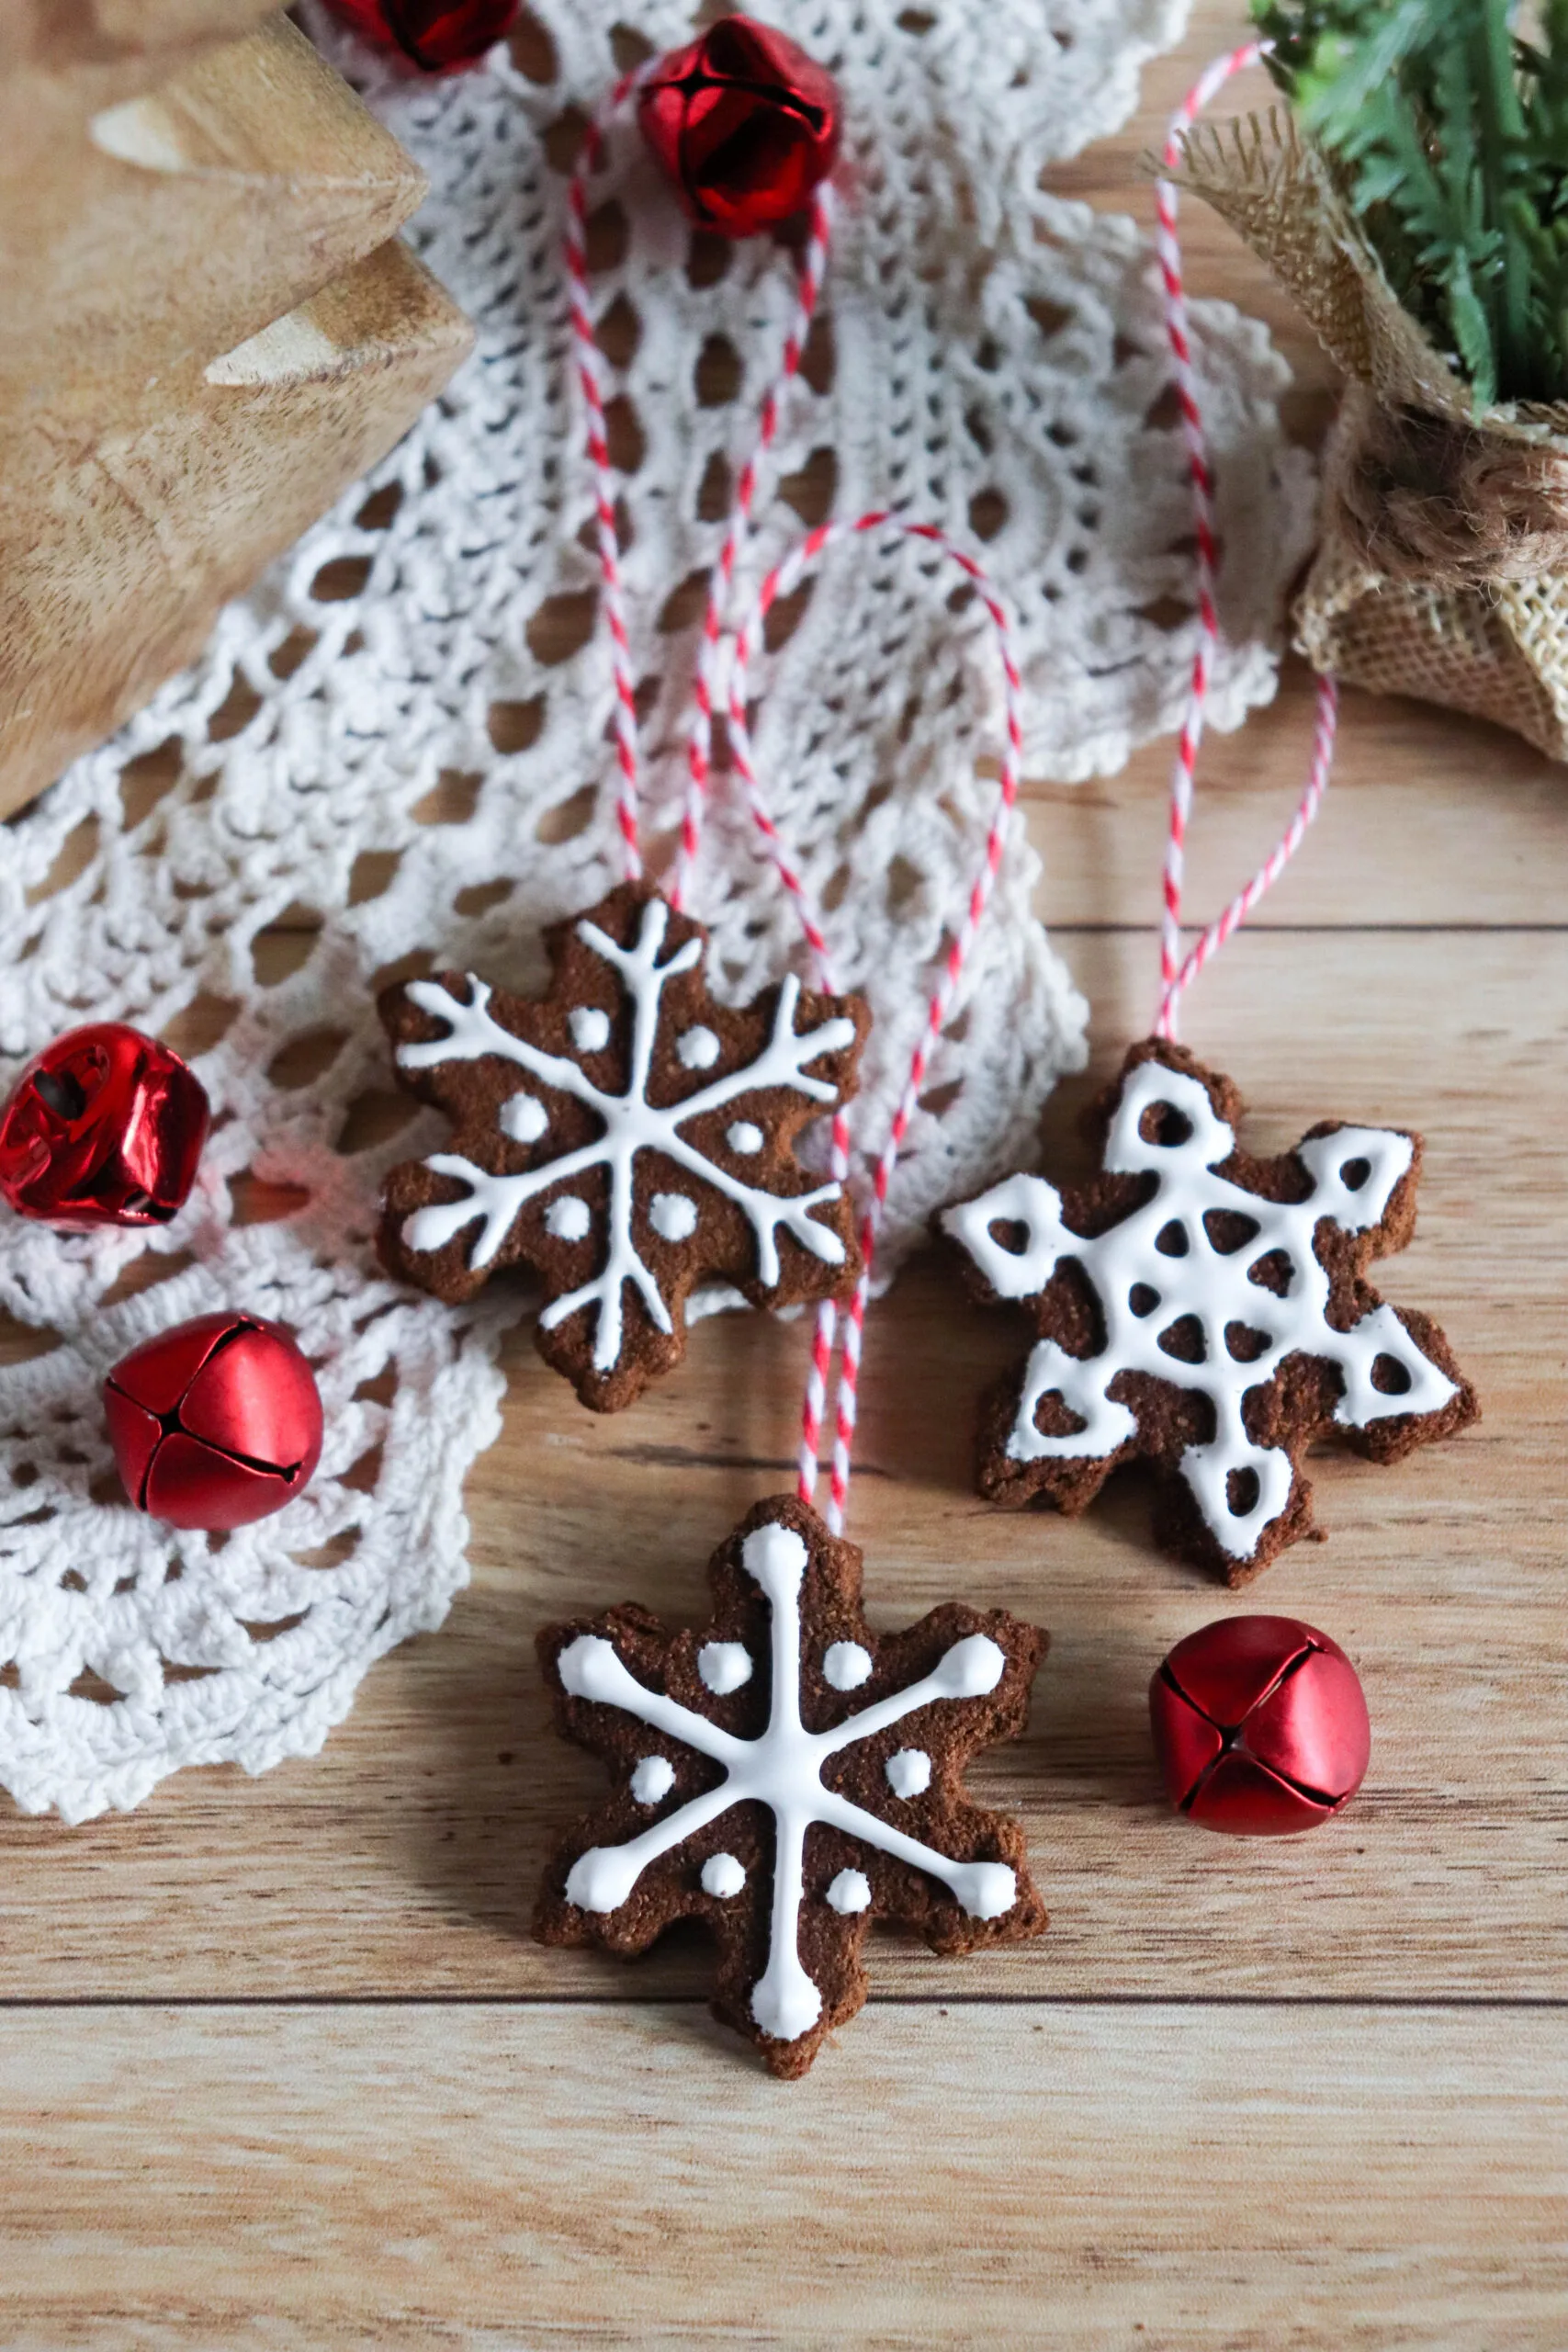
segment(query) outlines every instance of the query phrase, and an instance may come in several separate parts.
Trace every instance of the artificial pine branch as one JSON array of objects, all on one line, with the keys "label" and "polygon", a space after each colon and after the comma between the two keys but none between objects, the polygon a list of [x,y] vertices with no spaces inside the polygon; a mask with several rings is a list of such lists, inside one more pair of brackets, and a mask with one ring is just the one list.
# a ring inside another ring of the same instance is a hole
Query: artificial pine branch
[{"label": "artificial pine branch", "polygon": [[1332,161],[1400,300],[1473,385],[1477,401],[1568,400],[1568,0],[1539,0],[1533,39],[1519,28],[1517,0],[1253,0],[1253,17],[1272,46],[1269,65],[1307,131]]}]

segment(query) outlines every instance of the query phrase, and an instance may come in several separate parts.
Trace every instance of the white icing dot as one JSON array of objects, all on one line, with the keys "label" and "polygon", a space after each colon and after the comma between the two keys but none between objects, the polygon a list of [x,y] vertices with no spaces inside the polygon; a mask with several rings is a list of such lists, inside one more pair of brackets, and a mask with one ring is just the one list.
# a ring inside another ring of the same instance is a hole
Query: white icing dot
[{"label": "white icing dot", "polygon": [[576,1196],[566,1195],[551,1203],[546,1212],[544,1221],[547,1231],[554,1238],[571,1243],[583,1239],[591,1230],[592,1216],[587,1204]]},{"label": "white icing dot", "polygon": [[652,1805],[659,1804],[674,1785],[675,1772],[668,1759],[660,1756],[651,1756],[639,1760],[631,1776],[630,1786],[632,1794],[638,1804]]},{"label": "white icing dot", "polygon": [[857,1689],[868,1679],[873,1670],[873,1662],[870,1653],[860,1644],[851,1641],[840,1641],[831,1645],[825,1653],[823,1667],[825,1678],[832,1688],[842,1692]]},{"label": "white icing dot", "polygon": [[720,1898],[731,1898],[740,1892],[746,1883],[746,1871],[737,1857],[728,1852],[721,1852],[708,1858],[704,1863],[701,1874],[701,1885],[708,1894]]},{"label": "white icing dot", "polygon": [[765,1140],[763,1130],[752,1122],[738,1120],[728,1128],[726,1137],[727,1143],[737,1154],[749,1156],[756,1154],[762,1148]]},{"label": "white icing dot", "polygon": [[573,1043],[581,1053],[593,1053],[603,1049],[608,1042],[611,1030],[610,1017],[599,1008],[579,1007],[573,1009],[569,1015],[569,1025]]},{"label": "white icing dot", "polygon": [[910,1799],[924,1792],[931,1783],[932,1768],[930,1756],[923,1750],[906,1748],[897,1751],[887,1758],[885,1770],[887,1781],[896,1795],[904,1799]]},{"label": "white icing dot", "polygon": [[721,1049],[719,1038],[709,1027],[698,1024],[683,1032],[677,1042],[676,1053],[683,1067],[695,1071],[712,1068],[718,1059]]},{"label": "white icing dot", "polygon": [[868,1909],[872,1897],[872,1892],[868,1877],[859,1870],[846,1868],[837,1874],[828,1888],[826,1899],[831,1907],[843,1916],[856,1914]]},{"label": "white icing dot", "polygon": [[498,1123],[503,1134],[519,1144],[529,1145],[538,1141],[546,1133],[548,1124],[548,1114],[543,1103],[525,1091],[512,1095],[501,1108]]},{"label": "white icing dot", "polygon": [[654,1229],[663,1239],[676,1244],[689,1238],[695,1229],[699,1218],[695,1204],[684,1193],[663,1193],[653,1195],[648,1216]]},{"label": "white icing dot", "polygon": [[699,1652],[697,1661],[699,1676],[706,1688],[716,1695],[726,1695],[744,1686],[751,1678],[753,1668],[751,1657],[742,1644],[736,1642],[715,1642],[705,1645]]}]

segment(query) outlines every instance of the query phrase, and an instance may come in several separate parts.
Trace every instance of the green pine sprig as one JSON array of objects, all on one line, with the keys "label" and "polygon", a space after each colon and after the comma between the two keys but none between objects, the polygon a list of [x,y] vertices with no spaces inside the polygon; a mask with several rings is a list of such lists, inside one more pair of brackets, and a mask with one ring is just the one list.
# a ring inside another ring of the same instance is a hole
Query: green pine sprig
[{"label": "green pine sprig", "polygon": [[1269,63],[1306,131],[1341,169],[1348,194],[1402,301],[1473,386],[1478,404],[1568,400],[1568,0],[1541,0],[1532,12],[1533,38],[1519,28],[1517,0],[1252,0],[1255,22],[1273,46]]}]

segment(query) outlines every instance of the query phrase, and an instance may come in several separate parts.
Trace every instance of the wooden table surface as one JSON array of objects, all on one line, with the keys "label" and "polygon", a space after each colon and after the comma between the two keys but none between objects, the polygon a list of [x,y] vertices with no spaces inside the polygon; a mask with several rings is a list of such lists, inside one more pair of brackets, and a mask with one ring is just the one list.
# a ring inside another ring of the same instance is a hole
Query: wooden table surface
[{"label": "wooden table surface", "polygon": [[[956,1591],[1038,1618],[1054,1634],[1027,1738],[981,1763],[972,1784],[1022,1817],[1054,1926],[1039,1944],[958,1963],[876,1940],[872,2002],[799,2086],[776,2086],[706,2017],[702,1949],[680,1944],[635,1967],[536,1948],[527,1925],[546,1843],[595,1792],[599,1768],[548,1737],[532,1639],[547,1617],[626,1598],[694,1615],[708,1549],[755,1498],[790,1484],[801,1333],[739,1318],[701,1329],[684,1370],[621,1418],[579,1412],[519,1331],[509,1351],[504,1436],[472,1474],[473,1580],[443,1629],[378,1666],[322,1754],[251,1782],[234,1770],[184,1774],[132,1815],[76,1828],[6,1815],[5,2017],[0,2035],[0,2338],[6,2346],[525,2347],[556,2342],[976,2343],[1558,2351],[1567,2340],[1563,1544],[1568,778],[1502,733],[1349,694],[1335,793],[1299,864],[1190,1001],[1190,1041],[1245,1084],[1267,1149],[1325,1114],[1418,1125],[1429,1138],[1420,1230],[1386,1289],[1437,1314],[1483,1395],[1483,1426],[1388,1473],[1330,1455],[1314,1473],[1330,1542],[1290,1552],[1250,1601],[1325,1625],[1359,1662],[1375,1723],[1372,1770],[1353,1812],[1308,1840],[1250,1844],[1207,1838],[1165,1813],[1152,1774],[1144,1691],[1166,1647],[1234,1602],[1146,1545],[1147,1492],[1131,1484],[1078,1525],[984,1509],[967,1483],[969,1400],[1020,1344],[1007,1317],[969,1311],[939,1269],[917,1266],[871,1318],[855,1519],[874,1617],[891,1625]],[[1093,1005],[1094,1071],[1060,1091],[1050,1126],[1066,1159],[1074,1113],[1147,1017],[1167,745],[1110,782],[1030,791],[1046,921]],[[1311,684],[1293,669],[1276,707],[1209,752],[1190,903],[1208,914],[1273,837],[1303,772]],[[1237,12],[1210,0],[1182,53],[1150,71],[1140,122],[1055,177],[1071,194],[1147,213],[1132,162]],[[1191,220],[1194,278],[1269,318],[1303,379],[1292,415],[1320,422],[1328,373],[1283,303],[1216,223]]]}]

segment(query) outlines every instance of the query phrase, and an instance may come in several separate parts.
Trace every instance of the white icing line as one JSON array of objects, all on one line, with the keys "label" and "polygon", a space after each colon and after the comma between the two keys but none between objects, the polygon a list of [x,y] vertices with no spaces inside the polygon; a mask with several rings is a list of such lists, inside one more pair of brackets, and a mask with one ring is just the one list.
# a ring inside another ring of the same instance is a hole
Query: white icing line
[{"label": "white icing line", "polygon": [[[821,1995],[798,1958],[799,1915],[804,1896],[803,1844],[813,1824],[831,1825],[940,1880],[973,1918],[1000,1917],[1017,1900],[1016,1874],[1005,1863],[953,1860],[822,1785],[825,1760],[935,1701],[976,1699],[995,1690],[1006,1668],[1006,1655],[989,1636],[976,1634],[954,1643],[925,1678],[824,1733],[808,1733],[799,1715],[803,1659],[800,1596],[809,1555],[795,1530],[769,1521],[747,1536],[741,1560],[770,1602],[771,1702],[767,1728],[756,1739],[741,1740],[634,1680],[607,1640],[580,1635],[559,1657],[562,1684],[571,1693],[620,1708],[720,1763],[727,1776],[721,1785],[621,1847],[592,1849],[574,1864],[565,1889],[570,1902],[599,1913],[615,1909],[628,1898],[645,1867],[739,1804],[761,1802],[773,1815],[775,1835],[768,1961],[751,1993],[751,2015],[765,2034],[791,2041],[810,2030],[821,2014]],[[826,1898],[840,1913],[867,1907],[871,1887],[863,1873],[849,1870],[837,1876]],[[752,1665],[742,1644],[709,1643],[699,1652],[699,1672],[709,1688],[737,1687],[711,1681],[707,1660],[735,1653]],[[733,1857],[712,1857],[703,1871],[703,1883],[716,1863]],[[925,1751],[903,1751],[927,1764]]]},{"label": "white icing line", "polygon": [[[1345,1385],[1335,1420],[1357,1429],[1391,1415],[1436,1412],[1456,1394],[1454,1385],[1421,1353],[1392,1308],[1382,1305],[1345,1333],[1326,1322],[1330,1281],[1313,1247],[1316,1225],[1325,1217],[1348,1233],[1375,1227],[1414,1156],[1409,1137],[1391,1131],[1346,1127],[1297,1147],[1314,1186],[1303,1203],[1268,1202],[1213,1173],[1234,1148],[1234,1136],[1196,1079],[1148,1061],[1129,1076],[1108,1141],[1104,1166],[1113,1173],[1155,1173],[1158,1185],[1147,1204],[1095,1239],[1074,1235],[1063,1225],[1060,1194],[1041,1178],[1017,1175],[943,1216],[944,1228],[964,1247],[1000,1297],[1021,1300],[1039,1295],[1064,1260],[1080,1265],[1099,1298],[1107,1337],[1102,1352],[1078,1360],[1047,1339],[1032,1349],[1008,1449],[1013,1460],[1104,1457],[1136,1435],[1136,1416],[1107,1393],[1121,1371],[1141,1371],[1209,1397],[1215,1413],[1214,1440],[1185,1451],[1180,1468],[1213,1536],[1231,1557],[1251,1558],[1267,1527],[1287,1506],[1294,1473],[1285,1450],[1255,1445],[1245,1430],[1244,1399],[1295,1352],[1335,1363]],[[1203,1333],[1204,1361],[1190,1364],[1159,1348],[1159,1336],[1183,1317],[1195,1317]],[[1239,1250],[1223,1254],[1212,1242],[1203,1219],[1218,1211],[1243,1215],[1257,1230]],[[1190,1131],[1179,1144],[1148,1143],[1139,1131],[1145,1112],[1166,1103],[1186,1119]],[[1064,1436],[1041,1433],[1034,1419],[1045,1396],[1055,1394],[1086,1426]],[[1283,1250],[1293,1274],[1285,1298],[1247,1278],[1260,1258]],[[1385,1354],[1400,1364],[1411,1385],[1396,1396],[1372,1386],[1372,1366]],[[1263,1336],[1261,1352],[1247,1362],[1232,1356],[1224,1335],[1233,1322]],[[1237,1471],[1257,1478],[1257,1495],[1233,1509],[1229,1479]],[[1187,1236],[1185,1255],[1159,1251],[1156,1239],[1174,1222]],[[1001,1223],[1025,1228],[1022,1250],[1003,1249],[991,1229]],[[1139,1287],[1158,1293],[1158,1306],[1140,1317],[1131,1301]],[[1344,1176],[1359,1162],[1367,1172],[1353,1189]]]},{"label": "white icing line", "polygon": [[[467,1198],[421,1210],[405,1221],[402,1236],[411,1250],[439,1250],[476,1220],[482,1227],[468,1261],[476,1272],[492,1262],[520,1213],[540,1192],[589,1169],[604,1166],[611,1174],[605,1264],[590,1282],[546,1305],[539,1322],[550,1330],[582,1310],[595,1311],[593,1368],[606,1374],[620,1362],[625,1338],[624,1291],[631,1283],[657,1331],[673,1330],[668,1304],[632,1240],[634,1171],[637,1153],[654,1149],[742,1208],[753,1231],[759,1282],[771,1290],[781,1281],[780,1227],[819,1261],[837,1267],[846,1259],[841,1238],[812,1214],[841,1197],[836,1180],[799,1194],[773,1194],[718,1166],[680,1132],[689,1123],[765,1089],[784,1088],[828,1106],[840,1098],[834,1083],[808,1074],[808,1064],[853,1043],[854,1023],[840,1017],[800,1036],[793,1027],[801,988],[792,975],[782,983],[771,1037],[753,1063],[717,1078],[682,1102],[662,1109],[649,1102],[648,1091],[666,983],[702,963],[703,941],[694,937],[660,964],[671,910],[657,897],[645,904],[636,946],[622,949],[594,922],[580,921],[577,935],[616,970],[634,1011],[626,1091],[612,1095],[595,1084],[577,1062],[545,1052],[499,1024],[489,1012],[491,989],[470,975],[467,1005],[434,981],[411,980],[404,990],[412,1004],[448,1025],[444,1037],[400,1046],[397,1060],[409,1070],[490,1057],[513,1062],[539,1080],[586,1104],[604,1128],[592,1143],[520,1175],[494,1176],[457,1154],[435,1154],[423,1164],[468,1185]],[[710,1068],[721,1050],[714,1032],[695,1023],[677,1040],[676,1053],[687,1068]],[[609,1039],[609,1017],[597,1008],[577,1007],[568,1021],[580,1052]]]}]

